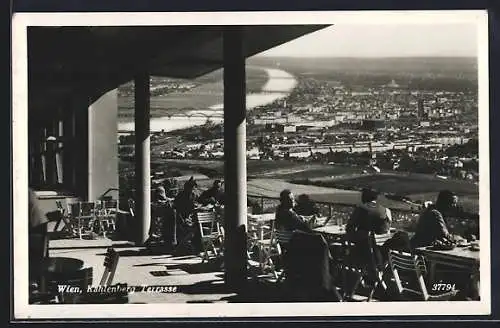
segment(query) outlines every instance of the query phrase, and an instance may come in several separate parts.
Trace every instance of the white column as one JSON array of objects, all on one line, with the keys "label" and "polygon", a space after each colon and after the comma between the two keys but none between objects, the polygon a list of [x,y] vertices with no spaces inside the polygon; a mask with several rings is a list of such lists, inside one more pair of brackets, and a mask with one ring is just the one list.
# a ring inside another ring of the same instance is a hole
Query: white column
[{"label": "white column", "polygon": [[225,280],[228,287],[234,290],[240,290],[245,284],[247,277],[247,245],[246,241],[247,207],[246,155],[246,92],[245,59],[243,47],[243,31],[241,27],[229,27],[224,33],[224,139],[225,179],[225,229],[226,233],[225,248]]},{"label": "white column", "polygon": [[136,205],[136,216],[140,223],[140,233],[138,242],[142,244],[147,240],[149,232],[151,217],[151,193],[150,164],[150,80],[149,73],[145,73],[136,76],[134,81],[135,83],[135,181],[136,191],[135,195]]}]

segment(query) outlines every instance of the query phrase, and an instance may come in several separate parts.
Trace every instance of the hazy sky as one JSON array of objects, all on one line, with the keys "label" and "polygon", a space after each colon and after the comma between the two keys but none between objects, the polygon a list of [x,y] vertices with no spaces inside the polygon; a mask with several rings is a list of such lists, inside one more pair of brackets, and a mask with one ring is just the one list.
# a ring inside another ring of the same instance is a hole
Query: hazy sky
[{"label": "hazy sky", "polygon": [[429,56],[477,56],[477,25],[470,23],[447,23],[445,24],[384,24],[350,25],[342,24],[329,27],[302,37],[267,51],[261,54],[265,56],[294,56],[323,57],[327,56],[336,57],[384,57]]}]

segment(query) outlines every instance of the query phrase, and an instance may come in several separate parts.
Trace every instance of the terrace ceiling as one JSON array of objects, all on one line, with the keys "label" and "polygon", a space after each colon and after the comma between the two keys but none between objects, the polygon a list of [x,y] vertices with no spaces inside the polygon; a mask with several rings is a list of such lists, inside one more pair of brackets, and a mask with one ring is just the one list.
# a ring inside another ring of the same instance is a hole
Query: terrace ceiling
[{"label": "terrace ceiling", "polygon": [[[223,66],[222,26],[122,26],[118,27],[28,27],[28,48],[29,100],[31,115],[35,109],[38,113],[61,106],[73,97],[86,97],[92,101],[97,99],[105,93],[132,79],[138,72],[149,71],[151,75],[190,79],[206,74]],[[326,27],[326,25],[281,25],[271,26],[255,25],[243,27],[244,33],[245,56],[249,57],[301,36]]]}]

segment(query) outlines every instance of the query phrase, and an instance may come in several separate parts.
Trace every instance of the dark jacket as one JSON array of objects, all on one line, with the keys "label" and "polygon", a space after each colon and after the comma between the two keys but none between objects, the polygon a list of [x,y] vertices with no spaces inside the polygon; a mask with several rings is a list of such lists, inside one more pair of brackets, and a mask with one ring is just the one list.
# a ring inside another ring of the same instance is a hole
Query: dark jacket
[{"label": "dark jacket", "polygon": [[285,265],[287,281],[296,287],[300,287],[305,290],[312,296],[319,296],[326,292],[330,292],[335,291],[332,274],[330,270],[330,262],[331,256],[327,242],[322,235],[318,234],[295,231],[288,246]]},{"label": "dark jacket", "polygon": [[211,187],[211,188],[205,191],[201,194],[199,198],[199,202],[205,205],[212,203],[215,201],[220,204],[224,204],[224,191],[220,189],[217,189],[213,187]]},{"label": "dark jacket", "polygon": [[196,194],[193,192],[187,192],[183,190],[183,191],[179,193],[176,197],[174,201],[174,205],[176,212],[180,217],[185,218],[187,217],[194,212],[195,207],[195,203],[197,199]]},{"label": "dark jacket", "polygon": [[280,230],[292,231],[297,230],[308,232],[312,231],[306,222],[304,222],[302,218],[293,210],[285,210],[279,205],[276,212],[276,228]]},{"label": "dark jacket", "polygon": [[349,236],[359,232],[367,233],[372,232],[379,234],[388,233],[390,226],[390,221],[387,215],[387,209],[384,207],[376,203],[366,203],[360,205],[355,208],[346,226],[346,232]]},{"label": "dark jacket", "polygon": [[411,240],[411,244],[414,248],[418,247],[422,247],[431,245],[435,240],[439,240],[450,236],[443,215],[434,207],[429,207],[422,212],[418,220],[416,230],[414,235]]}]

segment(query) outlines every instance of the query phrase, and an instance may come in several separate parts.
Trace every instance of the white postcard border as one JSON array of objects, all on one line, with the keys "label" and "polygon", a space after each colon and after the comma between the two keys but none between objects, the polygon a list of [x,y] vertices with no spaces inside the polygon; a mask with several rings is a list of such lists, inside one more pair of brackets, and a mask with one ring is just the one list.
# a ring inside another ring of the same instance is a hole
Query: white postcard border
[{"label": "white postcard border", "polygon": [[[14,313],[16,319],[144,318],[219,317],[337,316],[426,315],[486,315],[491,313],[490,230],[489,138],[488,47],[488,16],[485,10],[469,11],[413,11],[405,12],[395,11],[361,12],[259,12],[133,13],[15,13],[12,22],[12,61],[13,111],[12,115],[13,151],[13,179]],[[28,305],[28,271],[27,246],[28,242],[27,211],[28,196],[27,115],[27,40],[26,31],[28,26],[78,26],[189,25],[246,25],[269,24],[275,25],[298,24],[376,24],[426,24],[437,21],[442,24],[465,23],[470,22],[478,25],[479,124],[480,170],[480,207],[481,263],[481,302],[391,302],[389,307],[387,302],[355,303],[307,303],[189,304],[134,304],[112,305]]]}]

